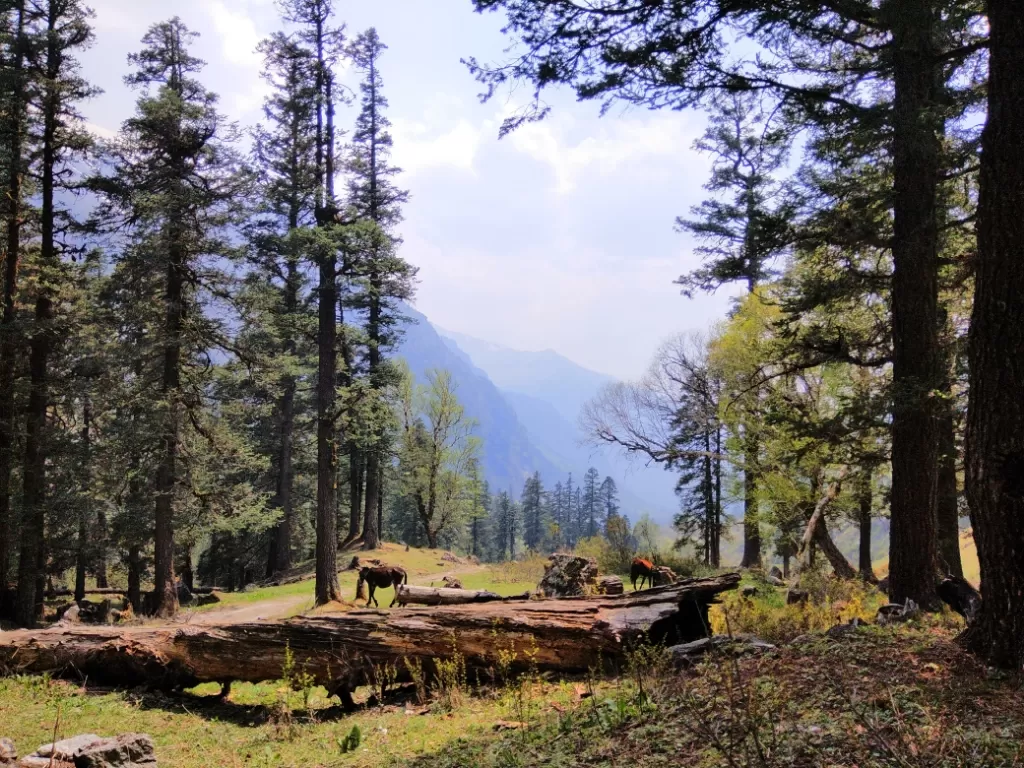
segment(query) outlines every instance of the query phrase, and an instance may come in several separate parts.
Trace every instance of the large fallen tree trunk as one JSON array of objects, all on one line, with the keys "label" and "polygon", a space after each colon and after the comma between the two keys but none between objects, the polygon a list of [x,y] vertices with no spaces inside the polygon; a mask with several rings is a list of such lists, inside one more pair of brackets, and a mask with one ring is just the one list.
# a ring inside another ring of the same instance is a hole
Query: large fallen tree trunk
[{"label": "large fallen tree trunk", "polygon": [[[83,627],[0,633],[0,669],[12,673],[44,673],[79,677],[98,684],[176,689],[206,682],[257,681],[280,679],[288,647],[297,666],[350,706],[352,689],[379,679],[409,680],[411,665],[431,674],[435,660],[461,655],[469,672],[486,674],[494,668],[500,654],[515,653],[513,668],[576,672],[618,663],[628,648],[643,641],[670,644],[691,641],[709,635],[707,608],[720,592],[737,588],[739,574],[728,574],[712,578],[688,579],[669,586],[624,595],[475,604],[392,610],[360,610],[329,616],[296,618],[285,622],[212,626]],[[391,667],[387,677],[379,677],[383,667]]]},{"label": "large fallen tree trunk", "polygon": [[530,599],[530,593],[526,592],[520,595],[504,597],[496,593],[485,590],[472,590],[456,588],[440,588],[419,586],[399,585],[397,589],[397,603],[403,606],[408,604],[433,606],[438,605],[454,605],[502,601],[521,601]]}]

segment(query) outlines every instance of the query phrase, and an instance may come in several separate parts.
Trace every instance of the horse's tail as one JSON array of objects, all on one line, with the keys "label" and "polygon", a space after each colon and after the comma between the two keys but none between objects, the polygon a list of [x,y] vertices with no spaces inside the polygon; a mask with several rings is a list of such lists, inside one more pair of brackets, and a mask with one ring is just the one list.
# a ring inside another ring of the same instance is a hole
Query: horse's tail
[{"label": "horse's tail", "polygon": [[403,573],[404,580],[403,582],[406,586],[408,583],[408,575],[407,571],[403,569],[402,573]]}]

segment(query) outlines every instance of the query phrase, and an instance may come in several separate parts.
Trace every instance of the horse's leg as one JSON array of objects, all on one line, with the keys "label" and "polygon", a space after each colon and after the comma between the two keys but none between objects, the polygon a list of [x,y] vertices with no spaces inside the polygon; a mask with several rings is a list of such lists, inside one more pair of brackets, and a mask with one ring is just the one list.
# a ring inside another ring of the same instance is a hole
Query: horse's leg
[{"label": "horse's leg", "polygon": [[368,594],[367,607],[372,603],[379,606],[376,601],[375,594],[376,585],[372,581],[368,583]]},{"label": "horse's leg", "polygon": [[391,604],[390,603],[389,608],[393,607],[398,597],[398,591],[400,584],[400,578],[393,583],[394,593],[394,597]]}]

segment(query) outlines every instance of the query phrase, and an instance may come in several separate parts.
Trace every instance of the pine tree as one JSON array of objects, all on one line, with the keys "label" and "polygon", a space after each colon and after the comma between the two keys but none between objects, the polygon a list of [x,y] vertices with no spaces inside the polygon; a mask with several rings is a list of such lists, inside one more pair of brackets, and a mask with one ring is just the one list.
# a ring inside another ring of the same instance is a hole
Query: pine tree
[{"label": "pine tree", "polygon": [[0,538],[0,587],[6,589],[10,566],[10,554],[16,540],[12,535],[15,528],[11,515],[12,475],[15,462],[16,436],[15,382],[19,351],[16,321],[16,311],[23,217],[24,194],[23,187],[25,142],[27,111],[27,90],[26,59],[30,51],[28,21],[25,0],[17,0],[9,10],[4,12],[3,69],[2,93],[5,106],[2,117],[2,135],[4,142],[4,159],[3,178],[6,182],[3,210],[3,308],[0,320]]},{"label": "pine tree", "polygon": [[318,268],[317,302],[318,306],[317,438],[316,584],[315,599],[318,606],[340,599],[337,575],[337,494],[339,409],[337,393],[338,373],[337,279],[339,274],[337,244],[330,239],[331,231],[338,223],[338,207],[334,192],[335,174],[335,65],[343,50],[343,28],[330,26],[333,10],[332,0],[282,0],[281,6],[287,21],[297,25],[299,38],[312,53],[316,128],[315,141],[316,189],[314,199],[314,215],[317,223],[324,231],[312,249]]},{"label": "pine tree", "polygon": [[[388,106],[379,69],[380,58],[386,47],[380,40],[375,29],[371,28],[359,36],[349,48],[349,55],[356,69],[363,76],[360,84],[361,107],[353,134],[349,163],[349,203],[356,215],[375,223],[381,231],[358,261],[357,271],[365,281],[364,302],[366,313],[367,369],[370,390],[376,404],[382,404],[385,390],[394,382],[394,373],[384,364],[383,355],[395,343],[395,329],[401,319],[395,311],[394,302],[411,298],[414,269],[396,253],[400,241],[394,231],[401,218],[401,207],[408,199],[408,192],[398,189],[393,179],[401,170],[389,164],[392,140],[385,111]],[[382,424],[372,422],[368,427],[368,440],[359,452],[366,460],[366,497],[362,536],[364,550],[378,547],[379,533],[376,528],[377,484],[382,457]],[[383,407],[375,414],[371,413],[371,422],[380,421]]]},{"label": "pine tree", "polygon": [[600,476],[596,468],[590,467],[585,474],[582,487],[581,516],[582,529],[586,537],[596,537],[604,530],[606,520],[601,502],[598,483]]},{"label": "pine tree", "polygon": [[611,476],[606,476],[601,485],[598,492],[599,496],[599,503],[602,507],[603,516],[605,521],[605,535],[607,536],[608,524],[614,519],[619,516],[619,502],[617,485]]},{"label": "pine tree", "polygon": [[114,160],[114,174],[99,185],[106,194],[109,216],[128,222],[133,228],[135,244],[121,258],[132,261],[147,289],[135,301],[159,300],[162,312],[153,342],[160,357],[156,406],[159,415],[159,450],[155,486],[155,587],[154,614],[167,617],[177,610],[174,570],[174,524],[181,455],[193,436],[186,423],[197,422],[211,373],[207,361],[210,347],[220,342],[218,324],[203,312],[203,290],[219,288],[214,259],[234,254],[224,236],[226,227],[237,219],[237,205],[247,192],[249,177],[239,172],[239,159],[231,148],[235,129],[216,111],[216,98],[193,77],[204,65],[187,51],[194,34],[177,18],[152,26],[143,39],[144,48],[129,58],[137,70],[126,78],[128,84],[146,90],[137,103],[136,115],[124,122]]},{"label": "pine tree", "polygon": [[77,103],[93,94],[94,90],[78,76],[78,63],[73,55],[91,42],[92,32],[87,20],[89,12],[78,0],[49,0],[42,12],[40,47],[44,50],[41,62],[29,70],[42,122],[42,131],[38,174],[41,190],[39,275],[29,347],[30,390],[27,404],[23,480],[23,521],[18,583],[17,618],[25,627],[41,616],[43,596],[39,587],[43,577],[40,568],[45,567],[46,471],[49,456],[47,415],[52,402],[50,370],[54,342],[53,327],[56,286],[61,280],[61,253],[66,249],[57,232],[66,227],[68,214],[59,204],[57,196],[71,174],[71,167],[90,145],[88,135],[78,128],[80,117],[75,108]]},{"label": "pine tree", "polygon": [[520,501],[524,543],[528,550],[538,550],[543,540],[545,532],[544,507],[544,491],[539,472],[535,473],[525,481]]},{"label": "pine tree", "polygon": [[1019,140],[1024,127],[1024,96],[1017,81],[1024,62],[1024,22],[1019,5],[1009,0],[987,0],[986,6],[991,33],[987,120],[982,137],[976,288],[970,334],[970,398],[967,428],[967,492],[978,550],[984,599],[978,621],[967,630],[967,643],[992,663],[1019,670],[1024,654],[1024,537],[1024,455],[1019,437],[1024,433],[1024,380],[1020,367],[1006,361],[1019,361],[1024,353],[1024,271],[1020,257],[1024,244],[1024,222],[1019,212],[1024,204],[1024,148]]},{"label": "pine tree", "polygon": [[316,93],[313,88],[315,63],[309,49],[279,32],[259,44],[264,61],[263,77],[274,90],[264,103],[264,114],[268,127],[255,130],[255,161],[261,169],[261,200],[256,219],[248,226],[255,272],[251,287],[257,331],[267,337],[257,355],[274,366],[268,394],[273,400],[274,445],[268,447],[274,457],[273,506],[281,510],[281,520],[271,534],[267,567],[268,576],[290,568],[295,508],[293,491],[296,418],[299,382],[310,378],[306,362],[308,350],[301,340],[308,335],[303,243],[298,229],[312,225],[317,182],[316,171]]}]

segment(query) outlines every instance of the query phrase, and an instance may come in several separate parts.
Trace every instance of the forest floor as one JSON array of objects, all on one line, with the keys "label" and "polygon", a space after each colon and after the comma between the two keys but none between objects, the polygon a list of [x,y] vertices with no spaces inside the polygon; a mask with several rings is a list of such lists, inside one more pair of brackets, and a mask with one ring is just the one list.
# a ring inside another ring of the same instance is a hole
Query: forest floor
[{"label": "forest floor", "polygon": [[[633,654],[623,675],[559,679],[533,674],[515,679],[461,680],[425,692],[406,687],[380,702],[369,688],[357,691],[358,712],[346,714],[319,687],[296,692],[278,682],[234,685],[227,700],[217,699],[218,685],[203,685],[178,695],[104,689],[39,677],[0,677],[0,736],[11,737],[24,753],[57,737],[86,732],[108,735],[136,730],[153,735],[161,768],[198,768],[212,765],[311,768],[439,768],[556,766],[733,768],[799,766],[942,768],[958,766],[997,768],[1024,765],[1024,679],[985,668],[954,642],[962,622],[953,615],[927,616],[898,627],[862,627],[831,638],[824,630],[850,618],[871,616],[883,598],[871,588],[827,579],[808,585],[817,601],[809,606],[786,606],[781,593],[744,577],[760,589],[752,598],[733,592],[711,614],[715,631],[752,632],[776,643],[779,649],[760,656],[736,658],[719,653],[686,670],[673,669],[659,650]],[[466,563],[465,586],[523,592],[531,565],[480,567]],[[211,614],[257,605],[264,614],[294,597],[273,593],[265,599],[228,604]],[[436,578],[439,553],[429,553],[411,566],[420,584]],[[385,549],[387,562],[398,562],[393,550]]]}]

